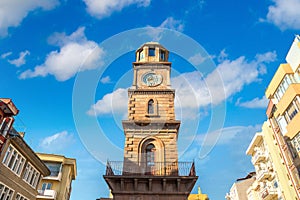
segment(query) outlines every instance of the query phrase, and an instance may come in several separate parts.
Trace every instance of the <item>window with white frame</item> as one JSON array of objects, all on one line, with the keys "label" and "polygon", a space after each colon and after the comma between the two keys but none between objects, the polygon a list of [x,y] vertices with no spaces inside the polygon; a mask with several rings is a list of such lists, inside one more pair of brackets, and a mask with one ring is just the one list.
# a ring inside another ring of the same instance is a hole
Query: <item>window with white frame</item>
[{"label": "window with white frame", "polygon": [[25,197],[18,193],[16,196],[16,200],[27,200],[29,199]]},{"label": "window with white frame", "polygon": [[300,105],[299,102],[299,97],[296,97],[288,107],[284,113],[285,119],[286,117],[287,122],[290,122],[296,115],[299,111],[300,107],[298,106]]},{"label": "window with white frame", "polygon": [[19,176],[21,173],[25,162],[25,158],[11,145],[10,145],[7,150],[4,157],[3,162],[4,165],[10,169],[16,174]]},{"label": "window with white frame", "polygon": [[300,131],[291,141],[292,145],[297,152],[300,152]]},{"label": "window with white frame", "polygon": [[46,182],[42,184],[42,186],[41,190],[44,190],[42,191],[46,190],[50,190],[52,186],[52,183]]},{"label": "window with white frame", "polygon": [[13,195],[14,191],[5,185],[0,182],[0,200],[12,200]]},{"label": "window with white frame", "polygon": [[276,120],[279,126],[282,133],[283,134],[285,134],[287,132],[286,125],[287,127],[287,122],[285,118],[286,117],[280,116],[276,119]]},{"label": "window with white frame", "polygon": [[24,173],[23,180],[29,184],[33,187],[35,188],[38,182],[40,174],[30,163],[27,163]]},{"label": "window with white frame", "polygon": [[288,88],[290,84],[295,82],[293,77],[291,76],[293,75],[288,74],[286,75],[285,76],[280,84],[277,89],[275,93],[275,96],[278,101],[280,101],[280,100]]}]

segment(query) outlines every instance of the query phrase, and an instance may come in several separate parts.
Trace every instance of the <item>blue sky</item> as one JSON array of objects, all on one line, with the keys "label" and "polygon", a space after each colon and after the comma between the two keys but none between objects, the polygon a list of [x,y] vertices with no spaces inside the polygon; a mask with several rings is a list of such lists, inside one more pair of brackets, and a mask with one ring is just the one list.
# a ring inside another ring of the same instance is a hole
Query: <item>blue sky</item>
[{"label": "blue sky", "polygon": [[[126,89],[132,84],[132,63],[135,59],[134,50],[141,44],[150,40],[158,41],[171,51],[170,60],[172,64],[172,86],[177,90],[176,104],[177,118],[182,120],[179,141],[180,160],[195,160],[199,178],[195,188],[200,185],[203,192],[208,194],[211,199],[223,199],[234,181],[254,170],[245,152],[255,132],[260,130],[262,124],[266,118],[265,113],[267,101],[264,97],[264,92],[279,64],[285,62],[285,57],[295,35],[299,33],[300,25],[299,0],[251,0],[241,1],[193,0],[189,1],[165,0],[100,0],[46,0],[42,1],[34,0],[19,1],[15,0],[1,0],[0,5],[0,60],[2,97],[12,98],[21,113],[17,117],[16,127],[21,131],[26,131],[25,139],[35,151],[61,154],[78,159],[78,176],[73,185],[71,200],[92,199],[108,196],[108,189],[102,177],[105,172],[105,160],[122,159],[124,138],[120,121],[126,117],[127,101]],[[197,44],[195,50],[193,44]]]}]

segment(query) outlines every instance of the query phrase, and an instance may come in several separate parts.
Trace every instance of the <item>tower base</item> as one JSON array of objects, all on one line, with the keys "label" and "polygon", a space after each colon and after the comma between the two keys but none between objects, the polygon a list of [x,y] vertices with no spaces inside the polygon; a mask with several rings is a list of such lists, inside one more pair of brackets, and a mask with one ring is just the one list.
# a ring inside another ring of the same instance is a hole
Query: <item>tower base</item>
[{"label": "tower base", "polygon": [[186,200],[188,197],[198,178],[197,176],[135,176],[106,176],[105,174],[104,178],[110,188],[113,195],[113,200]]}]

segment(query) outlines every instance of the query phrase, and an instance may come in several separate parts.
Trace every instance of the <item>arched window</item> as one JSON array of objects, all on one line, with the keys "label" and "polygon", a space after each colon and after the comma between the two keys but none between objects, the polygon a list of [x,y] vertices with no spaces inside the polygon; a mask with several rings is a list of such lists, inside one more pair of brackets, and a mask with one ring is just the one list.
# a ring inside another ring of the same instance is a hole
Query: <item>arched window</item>
[{"label": "arched window", "polygon": [[146,147],[146,164],[149,168],[150,167],[155,165],[155,150],[156,150],[154,145],[151,143],[152,144],[148,144]]},{"label": "arched window", "polygon": [[154,114],[154,103],[153,99],[150,99],[148,102],[148,114]]}]

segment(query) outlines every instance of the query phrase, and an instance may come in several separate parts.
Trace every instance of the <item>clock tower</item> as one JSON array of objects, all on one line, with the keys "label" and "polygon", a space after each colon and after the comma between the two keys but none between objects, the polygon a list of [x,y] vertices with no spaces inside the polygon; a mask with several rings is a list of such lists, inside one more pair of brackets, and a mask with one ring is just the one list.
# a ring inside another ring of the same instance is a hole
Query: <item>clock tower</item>
[{"label": "clock tower", "polygon": [[183,200],[187,198],[193,187],[198,177],[195,175],[194,163],[190,162],[178,162],[177,141],[180,125],[180,121],[175,119],[174,98],[175,100],[175,90],[171,88],[170,78],[171,64],[168,60],[169,52],[163,46],[156,42],[148,42],[141,46],[136,52],[136,60],[133,64],[133,82],[132,86],[128,91],[128,119],[122,122],[125,136],[124,159],[122,163],[118,162],[108,161],[106,174],[104,177],[110,188],[115,199],[130,200],[140,199],[141,200],[166,200],[170,199],[175,200]]}]

